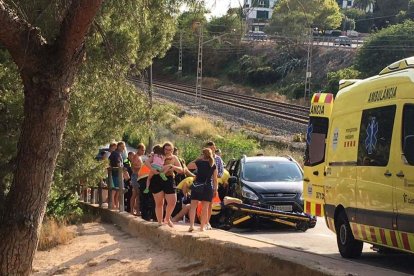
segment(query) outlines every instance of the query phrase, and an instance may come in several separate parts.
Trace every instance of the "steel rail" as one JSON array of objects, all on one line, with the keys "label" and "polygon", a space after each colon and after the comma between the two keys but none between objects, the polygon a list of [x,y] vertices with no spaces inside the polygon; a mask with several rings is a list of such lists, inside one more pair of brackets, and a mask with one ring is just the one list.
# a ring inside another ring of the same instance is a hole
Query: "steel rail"
[{"label": "steel rail", "polygon": [[[203,92],[211,92],[219,95],[237,97],[238,99],[242,99],[249,100],[253,102],[260,103],[268,105],[280,107],[297,111],[302,112],[307,115],[309,112],[309,107],[293,104],[280,102],[273,100],[265,99],[252,96],[245,95],[233,92],[225,91],[203,87]],[[178,82],[170,81],[167,82],[163,80],[158,80],[154,82],[164,85],[184,87],[188,88],[195,89],[195,86]]]},{"label": "steel rail", "polygon": [[[293,114],[289,112],[283,111],[276,111],[271,108],[256,104],[248,103],[240,103],[240,101],[236,99],[226,98],[228,99],[222,99],[213,93],[202,93],[201,98],[215,102],[255,112],[291,121],[306,125],[308,124],[309,116],[307,115]],[[194,89],[190,89],[187,87],[182,87],[175,85],[166,85],[158,83],[154,83],[154,88],[162,89],[182,94],[188,95],[194,97],[195,93]],[[130,80],[134,82],[142,82],[137,78],[131,77]]]}]

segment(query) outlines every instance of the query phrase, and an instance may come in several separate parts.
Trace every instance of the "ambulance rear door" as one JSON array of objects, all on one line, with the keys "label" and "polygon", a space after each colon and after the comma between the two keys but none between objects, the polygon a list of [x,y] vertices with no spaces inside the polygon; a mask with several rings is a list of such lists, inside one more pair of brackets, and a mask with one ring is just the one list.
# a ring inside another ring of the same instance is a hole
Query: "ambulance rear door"
[{"label": "ambulance rear door", "polygon": [[309,123],[307,128],[305,157],[304,164],[304,173],[303,192],[305,213],[317,216],[323,216],[324,214],[323,206],[324,202],[324,188],[323,184],[324,176],[326,140],[328,132],[330,116],[332,112],[333,102],[333,94],[327,93],[316,93],[312,98],[311,102]]},{"label": "ambulance rear door", "polygon": [[398,115],[402,115],[401,117],[397,117],[397,129],[396,133],[398,146],[395,147],[395,152],[393,155],[395,159],[394,179],[395,183],[394,198],[394,202],[397,213],[396,224],[399,234],[399,239],[401,243],[401,247],[409,251],[414,251],[414,167],[414,100],[410,102],[405,101],[398,105]]}]

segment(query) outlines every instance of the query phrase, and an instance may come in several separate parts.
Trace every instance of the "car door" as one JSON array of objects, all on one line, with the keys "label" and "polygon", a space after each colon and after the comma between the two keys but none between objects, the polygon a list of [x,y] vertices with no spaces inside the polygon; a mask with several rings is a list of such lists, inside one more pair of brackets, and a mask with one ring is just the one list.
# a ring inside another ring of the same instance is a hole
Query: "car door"
[{"label": "car door", "polygon": [[[393,174],[394,169],[390,158],[390,154],[396,110],[396,105],[388,105],[380,107],[363,110],[362,114],[359,137],[358,148],[357,171],[357,184],[356,188],[357,206],[355,222],[359,224],[391,229],[394,215],[392,195],[393,189]],[[375,237],[371,233],[367,232],[364,239],[370,241],[374,241]]]},{"label": "car door", "polygon": [[238,170],[240,161],[240,159],[236,159],[238,160],[233,160],[229,161],[228,166],[228,170],[231,177],[236,177],[238,181],[234,182],[230,181],[229,191],[228,194],[233,197],[237,195],[237,192],[239,185],[240,187],[239,183],[240,179],[238,174]]},{"label": "car door", "polygon": [[[396,213],[397,211],[396,225],[399,232],[399,240],[401,243],[401,247],[407,250],[414,251],[414,177],[414,103],[410,103],[404,102],[399,109],[402,118],[399,120],[400,124],[398,130],[398,145],[395,150],[395,159],[396,169],[394,178],[395,182],[394,198]],[[412,234],[407,234],[407,232]]]}]

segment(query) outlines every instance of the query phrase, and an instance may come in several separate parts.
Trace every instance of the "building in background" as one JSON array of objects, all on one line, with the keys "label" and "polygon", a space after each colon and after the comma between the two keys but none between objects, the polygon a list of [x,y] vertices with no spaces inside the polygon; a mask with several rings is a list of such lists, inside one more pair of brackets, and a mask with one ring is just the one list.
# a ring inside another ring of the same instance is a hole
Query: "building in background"
[{"label": "building in background", "polygon": [[244,2],[243,11],[246,17],[246,21],[248,26],[248,31],[252,31],[255,32],[259,31],[263,31],[266,25],[267,26],[272,15],[273,9],[277,1],[278,0],[245,0]]}]

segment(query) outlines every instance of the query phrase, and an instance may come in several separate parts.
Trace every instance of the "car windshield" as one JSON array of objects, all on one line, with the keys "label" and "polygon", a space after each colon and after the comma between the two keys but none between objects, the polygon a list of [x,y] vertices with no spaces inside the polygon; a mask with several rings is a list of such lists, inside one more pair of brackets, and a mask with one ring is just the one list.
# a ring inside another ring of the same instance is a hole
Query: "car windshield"
[{"label": "car windshield", "polygon": [[255,182],[270,182],[283,181],[290,182],[299,181],[303,178],[301,170],[298,167],[294,162],[284,161],[259,161],[255,162],[249,162],[245,163],[243,169],[242,178],[248,181]]}]

